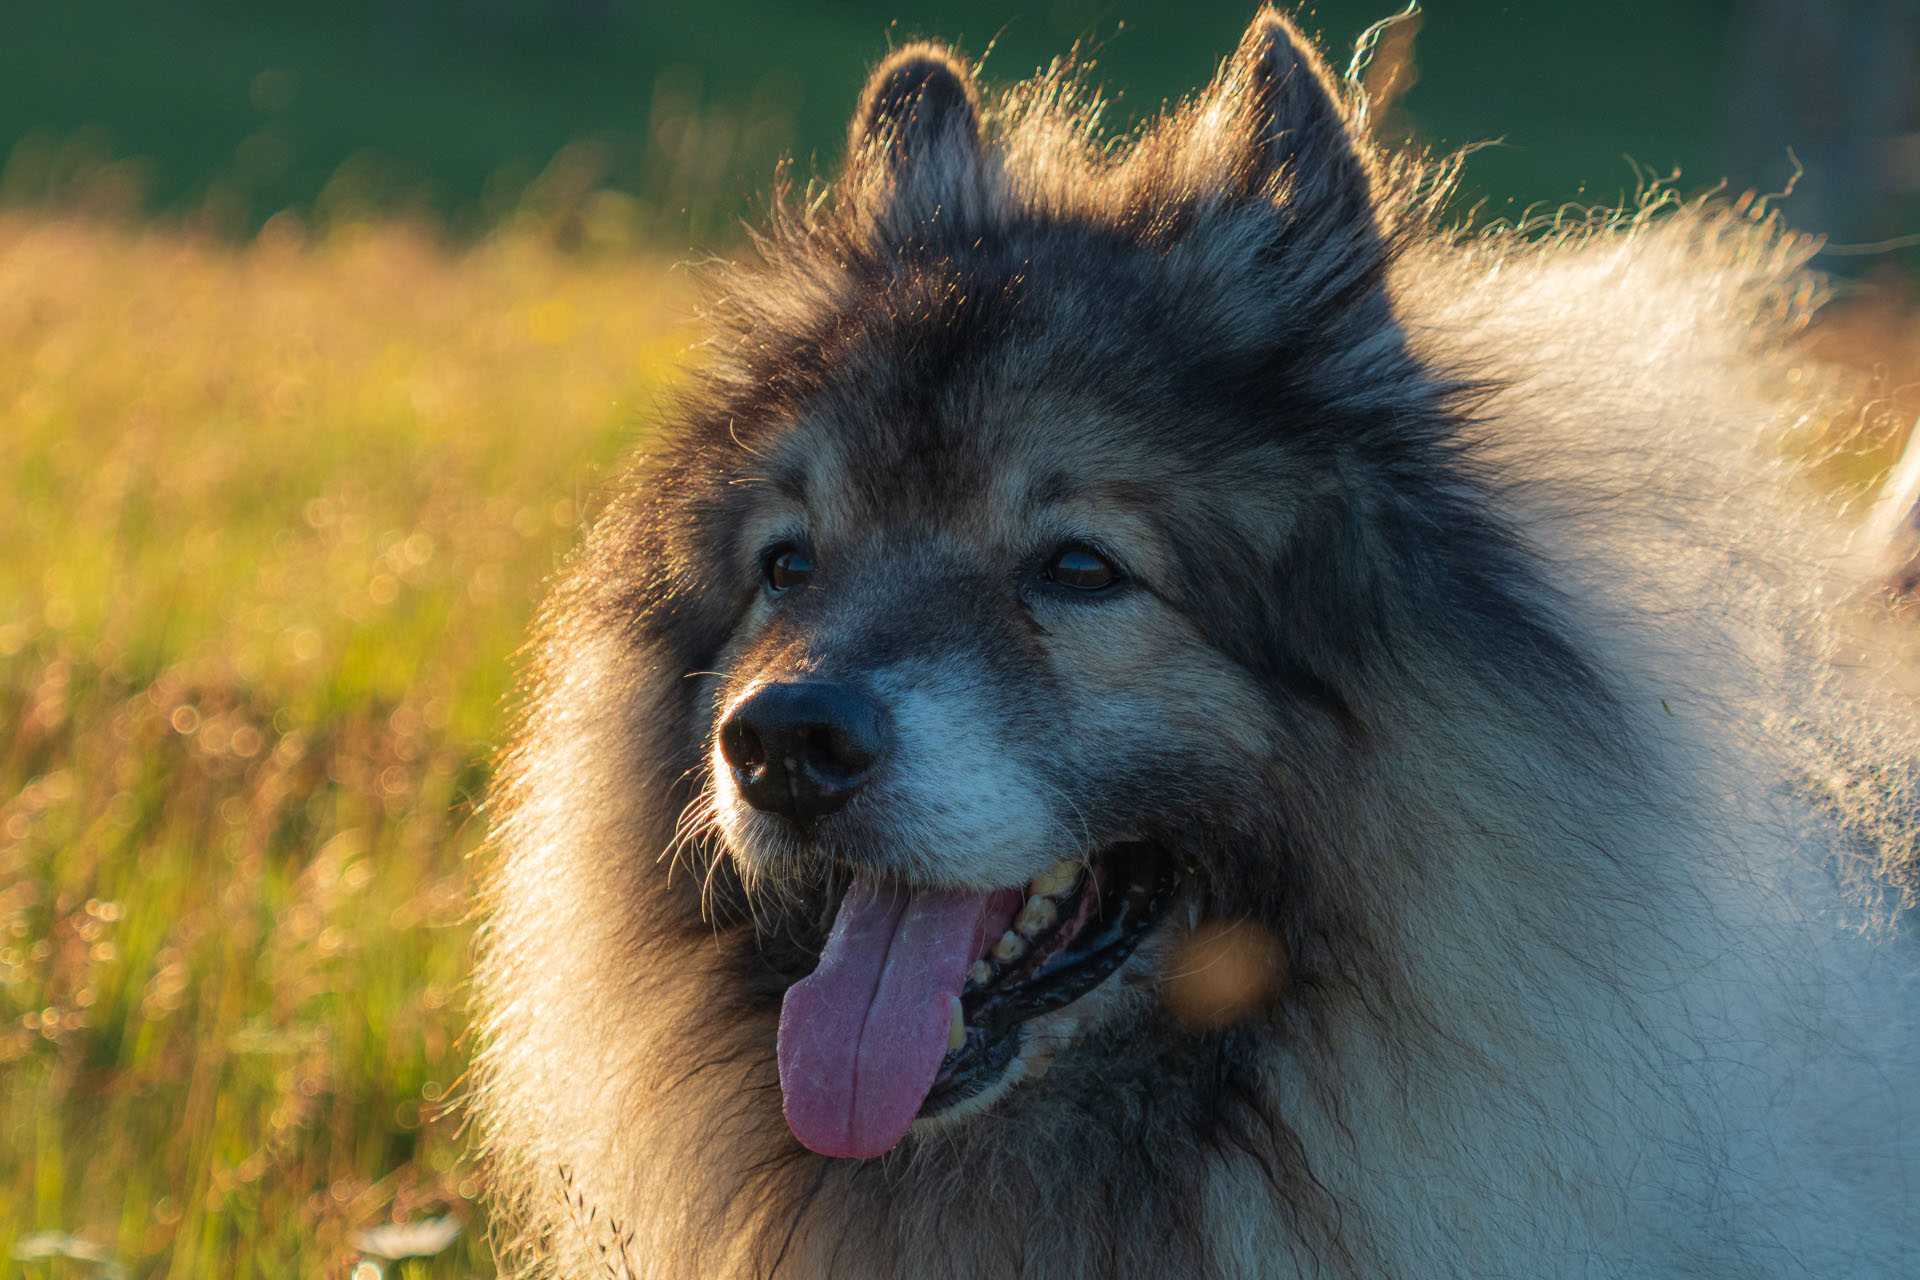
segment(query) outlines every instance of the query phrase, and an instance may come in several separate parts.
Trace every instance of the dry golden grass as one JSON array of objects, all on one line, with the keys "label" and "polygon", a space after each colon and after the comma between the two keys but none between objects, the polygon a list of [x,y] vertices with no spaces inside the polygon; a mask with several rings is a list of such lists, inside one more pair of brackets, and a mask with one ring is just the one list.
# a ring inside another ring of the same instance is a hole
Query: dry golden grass
[{"label": "dry golden grass", "polygon": [[460,1119],[470,853],[482,836],[475,805],[504,723],[513,660],[537,594],[602,479],[652,418],[661,386],[688,346],[681,277],[655,260],[562,256],[524,233],[453,252],[408,227],[350,225],[317,240],[276,224],[248,247],[71,220],[0,214],[0,1260],[23,1251],[84,1256],[16,1262],[30,1275],[345,1275],[361,1228],[451,1211],[468,1224],[459,1244],[405,1274],[470,1275],[492,1270]]}]

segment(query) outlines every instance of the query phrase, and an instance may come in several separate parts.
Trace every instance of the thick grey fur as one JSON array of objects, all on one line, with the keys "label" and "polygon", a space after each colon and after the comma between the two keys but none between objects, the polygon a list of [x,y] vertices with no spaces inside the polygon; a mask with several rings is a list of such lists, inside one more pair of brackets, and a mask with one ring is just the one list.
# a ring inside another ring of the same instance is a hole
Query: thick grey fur
[{"label": "thick grey fur", "polygon": [[[1798,460],[1860,419],[1846,386],[1793,346],[1819,286],[1802,272],[1808,245],[1751,208],[1662,197],[1557,227],[1463,235],[1435,225],[1453,162],[1379,155],[1312,45],[1269,10],[1201,93],[1125,139],[1098,137],[1098,100],[1064,69],[984,99],[966,63],[934,45],[901,50],[875,71],[830,195],[778,197],[750,260],[714,280],[711,344],[679,405],[553,590],[527,675],[525,714],[498,793],[477,995],[481,1045],[476,1106],[511,1256],[537,1275],[849,1277],[1881,1277],[1920,1276],[1920,964],[1904,911],[1914,895],[1913,643],[1887,607],[1845,498],[1810,481]],[[1007,885],[1124,836],[1155,838],[1189,863],[1179,905],[1128,967],[1035,1036],[1008,1089],[866,1162],[816,1157],[784,1125],[773,1048],[782,992],[811,967],[850,867],[923,885]],[[807,675],[861,682],[899,726],[886,775],[804,842],[744,804],[714,760],[714,723],[761,682]],[[1222,1026],[1180,1018],[1165,997],[1188,929],[1212,921],[1273,937],[1285,962],[1265,999]],[[1111,597],[1070,599],[1042,575],[1050,553],[1076,539],[1105,549],[1130,576]],[[809,590],[769,595],[761,560],[783,541],[806,543],[818,567]]]}]

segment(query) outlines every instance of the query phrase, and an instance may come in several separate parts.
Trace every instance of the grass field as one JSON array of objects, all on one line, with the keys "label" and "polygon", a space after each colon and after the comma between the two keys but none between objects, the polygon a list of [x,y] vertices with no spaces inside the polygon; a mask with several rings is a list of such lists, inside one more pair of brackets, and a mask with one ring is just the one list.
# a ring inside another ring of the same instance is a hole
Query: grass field
[{"label": "grass field", "polygon": [[[763,189],[775,154],[791,148],[802,170],[834,160],[866,69],[889,46],[923,34],[960,42],[999,83],[1024,77],[1084,39],[1098,81],[1120,95],[1106,122],[1119,129],[1206,80],[1255,10],[1253,0],[915,0],[833,0],[829,3],[711,0],[693,6],[618,0],[282,0],[274,5],[103,0],[67,5],[0,0],[0,155],[14,199],[41,199],[100,161],[120,160],[114,186],[152,212],[206,211],[216,224],[251,229],[275,211],[371,199],[428,206],[462,227],[487,226],[566,145],[589,139],[604,180],[645,204],[654,231],[674,244],[722,239],[745,194]],[[1623,151],[1660,173],[1681,164],[1691,185],[1720,178],[1737,8],[1726,0],[1616,0],[1607,6],[1433,4],[1415,45],[1419,71],[1403,103],[1423,138],[1450,146],[1502,137],[1468,175],[1491,217],[1509,216],[1534,201],[1611,200],[1635,182]],[[1359,33],[1402,0],[1320,0],[1299,7],[1341,64]],[[1728,174],[1736,184],[1776,185],[1784,169]]]},{"label": "grass field", "polygon": [[501,235],[456,252],[402,226],[345,225],[318,240],[280,223],[243,249],[164,232],[0,214],[0,1265],[33,1276],[344,1276],[356,1265],[360,1229],[451,1213],[466,1229],[452,1248],[390,1274],[484,1276],[492,1267],[456,1108],[470,1046],[463,1038],[470,854],[483,835],[476,804],[504,723],[513,659],[539,590],[623,448],[643,434],[663,382],[685,353],[683,276],[645,258],[556,254],[539,234]]}]

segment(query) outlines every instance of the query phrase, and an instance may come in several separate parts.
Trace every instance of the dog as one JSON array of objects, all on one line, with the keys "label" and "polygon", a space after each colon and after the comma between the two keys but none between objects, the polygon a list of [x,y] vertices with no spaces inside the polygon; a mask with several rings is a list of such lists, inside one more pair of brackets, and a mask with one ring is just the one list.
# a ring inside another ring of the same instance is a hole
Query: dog
[{"label": "dog", "polygon": [[1846,387],[1794,347],[1820,289],[1803,267],[1811,247],[1750,202],[1670,199],[1544,228],[1449,231],[1440,211],[1458,162],[1376,147],[1361,98],[1284,16],[1265,10],[1205,89],[1120,141],[1100,137],[1096,95],[1063,69],[988,98],[949,49],[902,47],[872,73],[832,188],[779,193],[748,257],[713,281],[715,338],[683,398],[555,585],[531,652],[523,716],[499,778],[476,983],[478,1113],[508,1257],[535,1274],[659,1277],[1902,1277],[1920,1276],[1920,965],[1910,921],[1916,829],[1912,642],[1857,545],[1856,497],[1809,480],[1797,444],[1859,417]]}]

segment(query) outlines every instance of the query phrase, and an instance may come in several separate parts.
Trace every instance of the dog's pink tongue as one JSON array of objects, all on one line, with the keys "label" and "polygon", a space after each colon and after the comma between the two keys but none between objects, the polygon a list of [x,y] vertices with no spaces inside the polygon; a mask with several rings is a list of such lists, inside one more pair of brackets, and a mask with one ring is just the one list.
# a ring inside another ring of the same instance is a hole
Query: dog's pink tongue
[{"label": "dog's pink tongue", "polygon": [[976,931],[990,895],[908,890],[857,880],[844,896],[816,971],[786,992],[778,1031],[778,1059],[786,1119],[797,1138],[810,1149],[830,1156],[871,1157],[891,1149],[906,1133],[930,1089],[948,1045],[952,999],[960,993],[975,953]]}]

